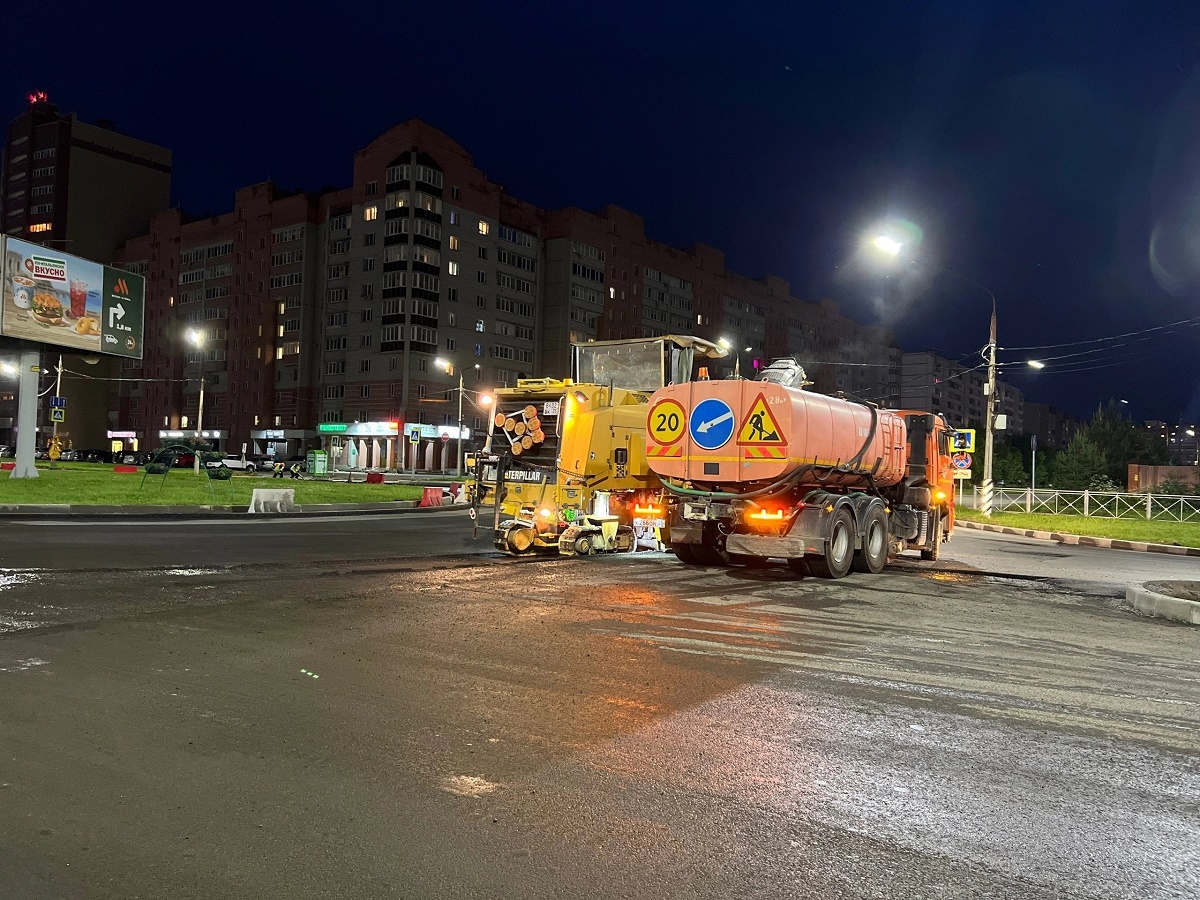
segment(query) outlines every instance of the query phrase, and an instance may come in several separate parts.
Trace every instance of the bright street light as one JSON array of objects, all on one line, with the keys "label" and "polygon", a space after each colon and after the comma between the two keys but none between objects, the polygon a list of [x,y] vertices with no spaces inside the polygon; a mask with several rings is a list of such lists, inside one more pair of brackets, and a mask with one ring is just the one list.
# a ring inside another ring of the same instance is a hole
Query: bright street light
[{"label": "bright street light", "polygon": [[1045,368],[1045,363],[1041,361],[1037,360],[1028,360],[1027,365],[1035,369],[1041,370]]},{"label": "bright street light", "polygon": [[452,364],[447,360],[438,356],[434,361],[435,366],[445,371],[449,372],[452,366]]},{"label": "bright street light", "polygon": [[203,342],[203,333],[195,329],[189,329],[186,334],[187,340],[196,347],[200,347]]},{"label": "bright street light", "polygon": [[1190,428],[1185,431],[1185,434],[1189,437],[1196,437],[1196,430]]},{"label": "bright street light", "polygon": [[483,394],[479,397],[478,404],[484,407],[490,406],[493,402],[493,396],[486,394]]},{"label": "bright street light", "polygon": [[729,350],[732,346],[732,342],[727,338],[723,337],[718,340],[718,344],[724,349]]},{"label": "bright street light", "polygon": [[903,243],[888,235],[877,235],[870,240],[873,247],[889,256],[897,257],[903,247]]},{"label": "bright street light", "polygon": [[8,376],[12,376],[17,374],[18,370],[17,366],[8,362],[2,362],[0,365],[0,374]]}]

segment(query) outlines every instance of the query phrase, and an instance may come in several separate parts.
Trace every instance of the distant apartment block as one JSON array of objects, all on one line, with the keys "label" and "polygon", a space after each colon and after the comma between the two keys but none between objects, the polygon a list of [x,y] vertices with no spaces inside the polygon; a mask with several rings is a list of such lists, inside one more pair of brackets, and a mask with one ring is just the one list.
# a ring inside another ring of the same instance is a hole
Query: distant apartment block
[{"label": "distant apartment block", "polygon": [[[986,421],[986,396],[987,371],[985,367],[969,367],[929,352],[904,353],[902,359],[901,404],[902,408],[923,409],[944,414],[951,426],[983,428]],[[1006,416],[1005,434],[1026,434],[1024,397],[1018,388],[998,381],[996,414]]]},{"label": "distant apartment block", "polygon": [[[470,402],[480,393],[530,377],[569,375],[569,342],[683,334],[731,342],[731,359],[711,371],[715,378],[733,372],[735,357],[748,378],[765,359],[796,355],[818,391],[843,391],[892,406],[900,401],[901,352],[888,332],[854,323],[829,302],[808,303],[791,296],[787,282],[772,275],[754,280],[727,270],[723,253],[708,246],[677,249],[648,237],[641,217],[613,205],[596,212],[541,209],[512,196],[475,166],[469,154],[446,134],[417,119],[390,129],[356,154],[350,187],[316,194],[285,194],[268,182],[237,191],[232,212],[200,220],[174,210],[156,216],[147,233],[128,241],[120,256],[125,266],[148,276],[146,360],[125,364],[128,376],[146,380],[123,382],[113,403],[121,427],[155,442],[196,432],[200,375],[207,391],[202,427],[226,449],[291,454],[320,442],[337,452],[356,439],[369,465],[442,467],[448,448],[437,437],[457,430],[456,390],[460,372],[467,392],[463,425],[473,435],[487,429],[487,413]],[[421,445],[415,452],[400,440],[400,428],[419,431]],[[449,374],[434,365],[439,356],[453,365]],[[199,348],[187,340],[194,329],[203,335]]]},{"label": "distant apartment block", "polygon": [[[112,122],[84,123],[74,114],[63,114],[41,94],[33,94],[25,111],[8,125],[2,150],[0,173],[0,226],[5,234],[99,262],[112,263],[118,248],[127,240],[148,231],[152,215],[169,207],[172,165],[171,150],[119,133]],[[71,412],[59,435],[76,448],[108,448],[108,431],[115,429],[115,411],[108,407],[108,381],[119,365],[113,357],[102,357],[100,363],[87,368],[91,379],[65,377],[62,390]],[[0,443],[11,443],[14,404],[7,390],[0,394]],[[58,351],[44,367],[46,371],[57,364]],[[77,355],[65,351],[67,361],[77,361]],[[49,415],[43,407],[41,421],[46,424]],[[69,362],[67,369],[79,369],[77,362]]]}]

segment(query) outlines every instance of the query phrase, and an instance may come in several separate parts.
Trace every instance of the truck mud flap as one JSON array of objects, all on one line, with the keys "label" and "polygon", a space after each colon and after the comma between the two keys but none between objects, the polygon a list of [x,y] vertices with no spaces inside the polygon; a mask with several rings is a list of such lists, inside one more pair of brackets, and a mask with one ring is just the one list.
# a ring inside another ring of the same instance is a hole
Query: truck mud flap
[{"label": "truck mud flap", "polygon": [[703,544],[703,522],[680,522],[676,521],[671,524],[669,536],[670,544]]},{"label": "truck mud flap", "polygon": [[791,559],[803,557],[805,553],[805,541],[799,537],[784,537],[765,535],[732,534],[727,537],[725,549],[729,553],[764,558],[774,558]]}]

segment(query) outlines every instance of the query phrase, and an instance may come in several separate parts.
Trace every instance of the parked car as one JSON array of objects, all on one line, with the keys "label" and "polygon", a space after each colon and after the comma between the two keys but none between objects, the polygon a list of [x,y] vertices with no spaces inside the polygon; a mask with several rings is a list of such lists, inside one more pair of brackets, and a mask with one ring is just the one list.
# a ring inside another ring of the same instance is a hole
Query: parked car
[{"label": "parked car", "polygon": [[221,459],[207,462],[206,466],[210,468],[218,468],[222,466],[234,471],[251,472],[256,471],[256,467],[253,462],[238,455],[232,454],[227,454]]},{"label": "parked car", "polygon": [[176,454],[171,463],[172,467],[185,468],[194,468],[195,464],[195,455],[189,452]]},{"label": "parked car", "polygon": [[266,472],[272,471],[275,462],[275,458],[264,454],[255,454],[247,457],[247,460],[252,461],[257,471]]}]

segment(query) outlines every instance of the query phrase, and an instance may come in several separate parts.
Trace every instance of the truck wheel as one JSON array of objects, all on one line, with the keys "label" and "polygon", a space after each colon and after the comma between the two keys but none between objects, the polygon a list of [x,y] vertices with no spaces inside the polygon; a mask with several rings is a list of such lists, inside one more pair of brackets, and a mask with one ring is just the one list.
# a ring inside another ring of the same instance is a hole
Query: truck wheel
[{"label": "truck wheel", "polygon": [[882,571],[887,562],[888,548],[888,532],[886,515],[879,506],[872,506],[868,512],[863,528],[863,548],[855,552],[852,567],[856,572],[878,574]]},{"label": "truck wheel", "polygon": [[577,555],[590,555],[593,549],[592,540],[587,536],[582,536],[577,539],[574,544],[574,548]]},{"label": "truck wheel", "polygon": [[944,529],[943,520],[940,512],[934,512],[930,514],[934,517],[934,524],[931,530],[931,544],[930,549],[921,549],[921,556],[923,560],[931,561],[935,561],[939,559]]},{"label": "truck wheel", "polygon": [[699,565],[703,564],[697,552],[699,545],[682,543],[670,544],[670,549],[680,561],[688,565]]},{"label": "truck wheel", "polygon": [[830,523],[825,556],[817,556],[807,557],[808,566],[813,575],[819,577],[837,579],[845,576],[850,570],[854,555],[855,535],[854,519],[850,510],[843,506],[835,512]]}]

